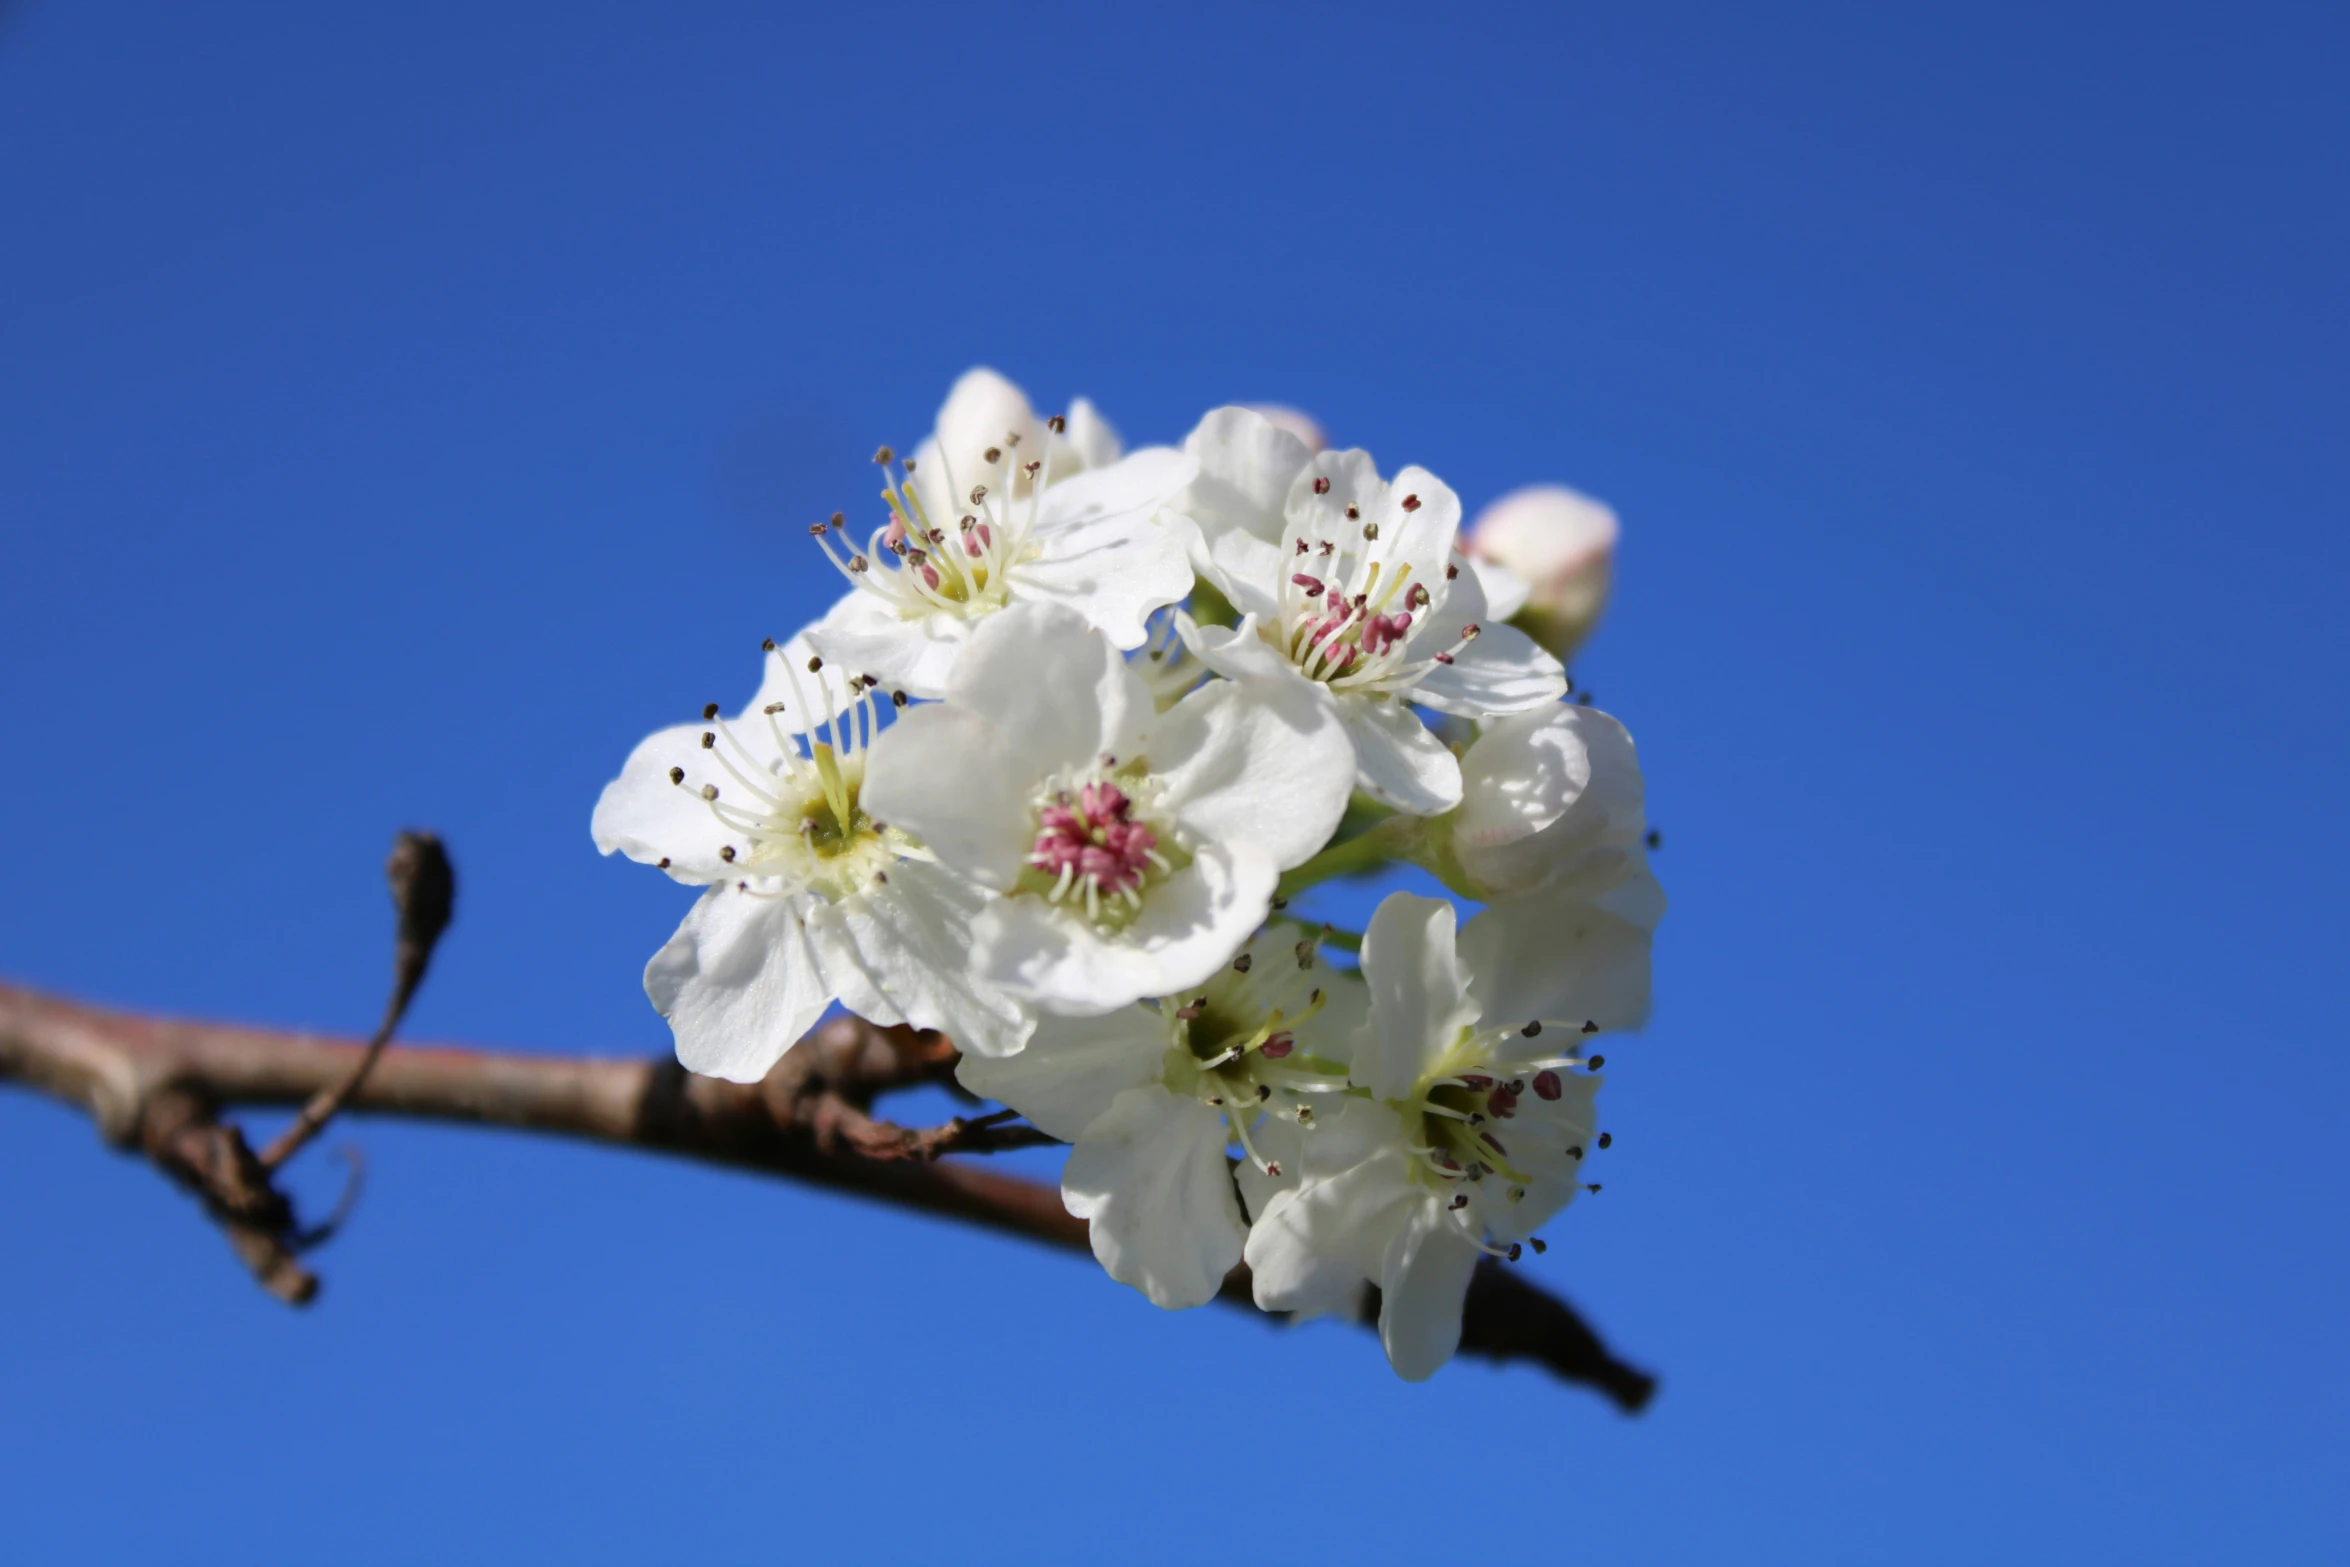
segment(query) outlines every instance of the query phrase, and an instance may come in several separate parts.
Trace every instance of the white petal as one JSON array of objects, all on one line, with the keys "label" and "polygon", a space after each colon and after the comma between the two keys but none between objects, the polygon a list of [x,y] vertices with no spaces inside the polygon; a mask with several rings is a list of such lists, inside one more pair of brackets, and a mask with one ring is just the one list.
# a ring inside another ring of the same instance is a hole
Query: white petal
[{"label": "white petal", "polygon": [[1193,838],[1256,844],[1283,870],[1305,862],[1328,841],[1346,807],[1354,784],[1354,748],[1331,703],[1300,679],[1217,681],[1186,697],[1162,717],[1151,742],[1151,768],[1165,781],[1160,801]]},{"label": "white petal", "polygon": [[1184,449],[1199,461],[1199,474],[1172,506],[1197,528],[1196,564],[1242,612],[1270,613],[1274,607],[1273,587],[1279,579],[1287,495],[1313,454],[1304,441],[1251,409],[1228,406],[1209,413],[1185,440]]},{"label": "white petal", "polygon": [[[732,879],[733,868],[719,857],[721,847],[742,837],[721,823],[698,792],[702,773],[715,770],[699,741],[707,725],[693,724],[662,730],[640,742],[598,799],[590,824],[594,842],[602,854],[621,853],[635,861],[660,865],[675,879],[692,885]],[[672,782],[671,769],[690,770],[695,782],[687,786]]]},{"label": "white petal", "polygon": [[971,368],[959,377],[941,406],[934,423],[936,436],[954,456],[1001,444],[1008,434],[1019,434],[1025,441],[1035,430],[1031,403],[1020,387],[989,367]]},{"label": "white petal", "polygon": [[1023,390],[991,368],[977,367],[959,376],[935,418],[935,433],[917,448],[913,481],[923,506],[932,517],[951,518],[961,510],[961,498],[973,484],[1002,484],[1007,472],[1004,464],[987,465],[982,454],[991,447],[1041,454],[1043,431]]},{"label": "white petal", "polygon": [[1580,873],[1595,853],[1638,856],[1645,829],[1644,788],[1634,742],[1618,721],[1594,709],[1554,705],[1490,723],[1462,760],[1464,803],[1452,825],[1454,854],[1487,897],[1515,896]]},{"label": "white petal", "polygon": [[1450,902],[1396,891],[1381,902],[1366,931],[1361,955],[1362,973],[1371,997],[1369,1022],[1356,1041],[1352,1078],[1382,1100],[1403,1100],[1455,1042],[1462,1028],[1476,1020],[1479,1010],[1455,951],[1455,912]]},{"label": "white petal", "polygon": [[1602,902],[1550,895],[1483,911],[1460,933],[1459,957],[1469,974],[1484,1017],[1497,1023],[1545,1019],[1576,1025],[1587,1020],[1603,1031],[1638,1027],[1648,1015],[1653,927],[1663,911],[1662,895],[1644,868]]},{"label": "white petal", "polygon": [[1120,436],[1090,399],[1080,396],[1072,399],[1066,418],[1066,439],[1070,448],[1086,470],[1108,467],[1119,459],[1123,448]]},{"label": "white petal", "polygon": [[1278,873],[1269,857],[1247,844],[1202,844],[1192,863],[1146,893],[1143,910],[1125,928],[1107,933],[1086,921],[1082,913],[1029,894],[994,902],[975,922],[973,963],[983,975],[1012,994],[1063,1016],[1094,1015],[1145,997],[1166,996],[1203,983],[1237,952],[1267,914]]},{"label": "white petal", "polygon": [[1072,1214],[1088,1219],[1094,1253],[1111,1276],[1140,1290],[1157,1305],[1176,1310],[1212,1300],[1227,1272],[1240,1258],[1245,1230],[1225,1158],[1226,1134],[1222,1115],[1196,1100],[1179,1097],[1156,1084],[1123,1091],[1080,1137],[1063,1169],[1064,1204]]},{"label": "white petal", "polygon": [[993,888],[1008,888],[1017,877],[1033,843],[1032,797],[1038,780],[1035,769],[1010,736],[980,716],[948,704],[909,709],[875,740],[868,757],[859,803],[870,816],[911,834],[948,866]]},{"label": "white petal", "polygon": [[1308,684],[1291,663],[1260,635],[1258,616],[1247,615],[1234,627],[1196,624],[1187,616],[1178,624],[1189,648],[1210,669],[1231,679],[1292,679]]},{"label": "white petal", "polygon": [[1107,467],[1083,472],[1048,487],[1036,525],[1036,536],[1044,537],[1096,523],[1106,518],[1129,515],[1151,516],[1185,489],[1198,471],[1195,459],[1172,447],[1148,447],[1129,454]]},{"label": "white petal", "polygon": [[1469,568],[1470,561],[1457,547],[1446,559],[1452,572],[1438,585],[1441,589],[1407,641],[1407,648],[1413,658],[1423,658],[1449,647],[1464,626],[1505,618],[1491,611],[1485,592],[1485,577]]},{"label": "white petal", "polygon": [[1390,1237],[1420,1201],[1403,1153],[1392,1150],[1326,1177],[1274,1194],[1251,1229],[1243,1253],[1252,1271],[1254,1300],[1262,1309],[1315,1315],[1353,1312],[1365,1284],[1376,1277]]},{"label": "white petal", "polygon": [[1451,825],[1456,848],[1492,849],[1530,837],[1556,822],[1585,791],[1593,773],[1590,749],[1577,708],[1555,705],[1489,723],[1460,760],[1464,799]]},{"label": "white petal", "polygon": [[1410,815],[1439,815],[1461,801],[1461,770],[1451,751],[1403,704],[1374,697],[1343,698],[1339,705],[1355,753],[1357,785],[1378,800]]},{"label": "white petal", "polygon": [[[1441,711],[1472,717],[1514,713],[1556,702],[1566,692],[1567,684],[1561,663],[1518,628],[1494,621],[1479,622],[1481,635],[1450,653],[1451,663],[1441,663],[1424,673],[1410,694],[1411,700]],[[1445,650],[1443,646],[1430,646],[1428,653]]]},{"label": "white petal", "polygon": [[1157,711],[1148,686],[1107,639],[1076,613],[1054,604],[1016,604],[987,619],[974,635],[947,690],[949,705],[987,719],[1022,758],[1030,776],[1039,780],[1057,771],[1091,769],[1105,753],[1125,758],[1138,753]]},{"label": "white petal", "polygon": [[1494,620],[1507,621],[1525,606],[1531,591],[1531,586],[1503,564],[1480,556],[1471,556],[1467,562],[1476,575],[1486,606],[1485,613]]},{"label": "white petal", "polygon": [[[1450,561],[1462,510],[1456,493],[1425,469],[1407,466],[1390,482],[1380,480],[1369,454],[1358,450],[1318,453],[1293,483],[1286,505],[1287,520],[1282,545],[1284,563],[1300,536],[1345,539],[1349,549],[1365,547],[1358,542],[1366,529],[1376,527],[1378,538],[1370,553],[1384,564],[1381,583],[1393,583],[1401,572],[1428,588],[1431,596],[1428,614],[1444,612],[1449,585],[1444,570]],[[1327,489],[1317,493],[1312,486],[1321,478],[1330,481]],[[1351,520],[1343,515],[1350,505],[1360,514]]]},{"label": "white petal", "polygon": [[942,611],[906,619],[872,592],[855,591],[822,622],[804,634],[830,666],[825,673],[872,674],[889,687],[917,697],[934,698],[943,694],[961,653],[978,622]]},{"label": "white petal", "polygon": [[[1234,1170],[1246,1212],[1260,1217],[1280,1191],[1331,1180],[1378,1156],[1400,1152],[1404,1122],[1392,1108],[1369,1100],[1319,1095],[1319,1116],[1310,1127],[1284,1117],[1268,1116],[1250,1130],[1257,1151],[1282,1168],[1278,1176],[1259,1169],[1253,1161],[1240,1160]],[[1372,1243],[1359,1259],[1361,1280],[1368,1280],[1375,1271],[1380,1247]],[[1361,1008],[1357,1006],[1354,1027],[1360,1026]],[[1300,1043],[1305,1042],[1306,1029],[1299,1029]],[[1317,1056],[1325,1053],[1320,1047],[1310,1047]]]},{"label": "white petal", "polygon": [[1350,1067],[1356,1038],[1368,1019],[1369,991],[1359,975],[1324,965],[1320,968],[1320,984],[1326,995],[1322,1012],[1293,1029],[1300,1046],[1306,1053],[1338,1065]]},{"label": "white petal", "polygon": [[1071,1142],[1124,1091],[1159,1079],[1171,1042],[1169,1026],[1154,1006],[1122,1006],[1095,1018],[1041,1017],[1026,1045],[1019,1053],[989,1058],[966,1053],[957,1064],[956,1077],[966,1089],[1014,1108],[1050,1135]]},{"label": "white petal", "polygon": [[[1445,586],[1444,568],[1454,557],[1454,547],[1463,511],[1456,493],[1440,479],[1421,467],[1407,466],[1390,481],[1382,525],[1382,540],[1390,526],[1401,531],[1400,543],[1393,554],[1381,557],[1411,566],[1416,581],[1432,584],[1433,607],[1443,607],[1446,597],[1434,591]],[[1415,497],[1419,505],[1406,506]]]},{"label": "white petal", "polygon": [[739,1082],[756,1082],[814,1025],[831,1000],[809,946],[796,899],[749,894],[730,884],[712,887],[694,906],[668,943],[648,962],[644,986],[656,1009],[671,1022],[680,1061],[692,1071]]},{"label": "white petal", "polygon": [[[1037,535],[1039,553],[1008,568],[1007,577],[1015,597],[1060,604],[1083,616],[1123,649],[1138,647],[1147,639],[1146,618],[1156,609],[1181,601],[1192,589],[1193,573],[1183,532],[1159,519],[1155,508],[1083,515]],[[1092,484],[1094,475],[1085,475],[1047,491],[1048,513],[1066,492]]]},{"label": "white petal", "polygon": [[971,924],[988,900],[985,891],[942,867],[906,859],[891,866],[882,881],[836,903],[811,905],[806,919],[828,982],[849,1010],[884,1025],[900,1021],[946,1033],[966,1055],[1005,1054],[1020,1049],[1034,1023],[1033,1013],[972,974],[968,964]]},{"label": "white petal", "polygon": [[1382,1291],[1381,1338],[1392,1367],[1406,1380],[1423,1381],[1443,1366],[1458,1349],[1465,1296],[1480,1252],[1432,1196],[1420,1200],[1390,1240],[1379,1272]]}]

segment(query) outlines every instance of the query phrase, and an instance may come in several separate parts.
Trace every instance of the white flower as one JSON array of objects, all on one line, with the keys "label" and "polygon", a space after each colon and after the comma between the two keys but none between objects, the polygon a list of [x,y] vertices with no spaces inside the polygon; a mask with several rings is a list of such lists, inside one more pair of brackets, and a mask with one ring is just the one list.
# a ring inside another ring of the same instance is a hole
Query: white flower
[{"label": "white flower", "polygon": [[1299,1184],[1270,1198],[1245,1242],[1258,1303],[1268,1309],[1325,1309],[1369,1278],[1381,1287],[1381,1336],[1392,1366],[1412,1381],[1432,1375],[1457,1349],[1463,1300],[1480,1255],[1510,1256],[1578,1193],[1582,1166],[1597,1137],[1593,1098],[1599,1082],[1573,1047],[1589,1034],[1638,1022],[1646,993],[1594,994],[1576,973],[1547,961],[1559,931],[1490,909],[1456,936],[1451,904],[1396,892],[1374,914],[1361,955],[1371,1014],[1353,1043],[1351,1075],[1370,1099],[1351,1105],[1305,1145]]},{"label": "white flower", "polygon": [[1324,710],[1286,684],[1215,681],[1159,714],[1148,685],[1102,634],[1061,606],[1025,603],[990,618],[973,634],[949,681],[944,703],[913,709],[875,743],[865,796],[874,813],[919,837],[942,863],[1000,894],[974,921],[971,967],[1032,1006],[1063,1015],[1089,1015],[1197,986],[1231,957],[1266,915],[1279,872],[1309,858],[1329,837],[1345,805],[1352,768],[1344,735]]},{"label": "white flower", "polygon": [[[1024,395],[990,371],[974,370],[960,380],[942,409],[937,433],[907,465],[911,475],[884,488],[891,518],[858,549],[831,537],[845,526],[841,515],[811,531],[854,590],[809,634],[819,652],[921,697],[942,694],[957,656],[976,626],[1011,603],[1042,602],[1066,605],[1099,627],[1122,649],[1141,645],[1151,611],[1182,599],[1192,588],[1183,525],[1162,520],[1164,504],[1189,482],[1196,464],[1171,448],[1150,448],[1121,458],[1116,434],[1082,401],[1079,412],[1038,425]],[[886,470],[895,457],[886,446],[876,458]]]},{"label": "white flower", "polygon": [[1607,506],[1563,486],[1545,484],[1518,489],[1486,506],[1469,529],[1468,546],[1496,617],[1516,619],[1545,647],[1564,660],[1589,636],[1605,606],[1612,576],[1612,558],[1619,530],[1616,516]]},{"label": "white flower", "polygon": [[1094,1253],[1109,1273],[1167,1309],[1194,1306],[1213,1298],[1242,1251],[1246,1227],[1226,1149],[1237,1143],[1246,1159],[1239,1171],[1251,1209],[1260,1207],[1286,1178],[1278,1148],[1295,1144],[1316,1119],[1315,1098],[1344,1092],[1346,1049],[1366,1010],[1361,980],[1317,963],[1314,938],[1296,926],[1276,923],[1203,984],[1182,994],[1088,1018],[1043,1018],[1021,1054],[995,1059],[965,1056],[956,1073],[965,1087],[1019,1110],[1042,1130],[1075,1144],[1061,1180],[1067,1209],[1088,1220]]},{"label": "white flower", "polygon": [[1486,602],[1476,574],[1461,569],[1454,549],[1460,506],[1450,487],[1416,466],[1385,483],[1363,451],[1311,453],[1301,441],[1249,409],[1227,407],[1210,414],[1185,442],[1200,471],[1173,507],[1194,525],[1193,565],[1241,617],[1236,627],[1201,626],[1191,639],[1201,659],[1222,674],[1304,682],[1333,707],[1354,743],[1359,787],[1398,810],[1421,815],[1447,811],[1460,800],[1460,770],[1451,752],[1405,704],[1478,718],[1549,704],[1567,689],[1560,665],[1514,627],[1486,623]]},{"label": "white flower", "polygon": [[1557,704],[1490,722],[1461,758],[1465,797],[1457,810],[1424,826],[1424,852],[1413,855],[1464,895],[1499,904],[1550,893],[1620,906],[1629,914],[1654,905],[1645,922],[1652,929],[1663,906],[1648,865],[1643,780],[1634,743],[1620,722],[1594,708]]},{"label": "white flower", "polygon": [[823,663],[800,637],[780,650],[770,644],[762,686],[750,705],[729,722],[710,703],[701,722],[663,730],[642,741],[598,800],[591,829],[598,849],[656,865],[678,881],[709,888],[645,970],[646,992],[673,1027],[680,1060],[693,1071],[745,1082],[759,1080],[835,999],[874,1022],[942,1029],[957,1038],[1017,1039],[1022,1011],[970,976],[964,958],[970,924],[985,893],[932,863],[910,836],[873,819],[860,797],[876,715],[872,680]]}]

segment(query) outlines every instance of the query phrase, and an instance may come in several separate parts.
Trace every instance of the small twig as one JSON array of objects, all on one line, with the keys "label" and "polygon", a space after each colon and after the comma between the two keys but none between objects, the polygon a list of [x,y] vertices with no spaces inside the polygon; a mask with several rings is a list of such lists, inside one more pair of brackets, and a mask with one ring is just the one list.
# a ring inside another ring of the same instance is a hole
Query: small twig
[{"label": "small twig", "polygon": [[790,1117],[810,1127],[820,1150],[829,1152],[844,1144],[859,1157],[879,1161],[932,1161],[947,1153],[993,1153],[1028,1147],[1055,1145],[1059,1140],[1031,1125],[1012,1125],[1019,1112],[1006,1110],[971,1119],[957,1117],[940,1126],[913,1130],[869,1116],[858,1098],[827,1087],[801,1096],[790,1108]]},{"label": "small twig", "polygon": [[323,1223],[296,1232],[287,1239],[288,1249],[297,1254],[322,1247],[335,1236],[354,1211],[365,1184],[365,1159],[358,1146],[346,1146],[337,1151],[347,1167],[345,1184],[333,1210]]},{"label": "small twig", "polygon": [[1006,1109],[971,1119],[956,1117],[945,1125],[913,1134],[911,1153],[920,1158],[933,1159],[947,1153],[993,1153],[1022,1148],[1054,1145],[1059,1141],[1031,1124],[1016,1124],[1019,1112]]},{"label": "small twig", "polygon": [[392,1037],[425,974],[437,941],[451,919],[455,889],[453,869],[440,839],[430,832],[402,831],[386,863],[386,876],[399,919],[395,944],[395,981],[381,1022],[365,1052],[346,1078],[310,1099],[292,1124],[258,1156],[262,1171],[274,1172],[314,1137],[361,1086]]}]

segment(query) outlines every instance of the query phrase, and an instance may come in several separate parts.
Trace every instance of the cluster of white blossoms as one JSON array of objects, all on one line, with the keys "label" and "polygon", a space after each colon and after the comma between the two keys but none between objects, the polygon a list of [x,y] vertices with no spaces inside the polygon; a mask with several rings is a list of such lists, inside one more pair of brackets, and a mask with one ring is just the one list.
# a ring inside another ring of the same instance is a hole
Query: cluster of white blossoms
[{"label": "cluster of white blossoms", "polygon": [[[1602,1035],[1643,1021],[1661,893],[1649,870],[1641,775],[1630,736],[1612,717],[1570,702],[1560,652],[1586,635],[1604,598],[1613,516],[1570,492],[1543,488],[1504,499],[1464,539],[1456,494],[1421,467],[1383,479],[1366,452],[1323,450],[1312,423],[1282,409],[1218,408],[1177,447],[1129,451],[1088,402],[1042,421],[1001,376],[974,369],[949,394],[932,437],[902,463],[882,449],[886,511],[860,542],[839,513],[811,532],[847,590],[821,620],[765,652],[764,679],[744,709],[659,731],[638,746],[596,805],[594,841],[705,890],[644,976],[690,1070],[755,1082],[830,1008],[946,1033],[960,1049],[959,1081],[1072,1145],[1062,1189],[1108,1273],[1170,1309],[1206,1303],[1245,1258],[1260,1306],[1305,1314],[1353,1310],[1376,1285],[1384,1347],[1399,1374],[1423,1379],[1453,1355],[1473,1269],[1544,1245],[1534,1231],[1587,1188]],[[1297,920],[1288,902],[1316,882],[1412,862],[1481,910],[1459,926],[1455,900],[1392,893],[1358,934]]]}]

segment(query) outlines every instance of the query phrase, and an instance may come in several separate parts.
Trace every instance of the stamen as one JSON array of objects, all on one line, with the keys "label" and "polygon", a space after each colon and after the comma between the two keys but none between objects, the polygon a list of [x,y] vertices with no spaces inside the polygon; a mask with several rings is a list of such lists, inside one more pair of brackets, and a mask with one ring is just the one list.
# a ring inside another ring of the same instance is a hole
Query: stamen
[{"label": "stamen", "polygon": [[[1269,1161],[1260,1154],[1249,1137],[1245,1122],[1256,1108],[1252,1105],[1246,1115],[1226,1109],[1226,1120],[1236,1139],[1250,1160],[1266,1175],[1277,1178],[1283,1174],[1279,1161]],[[1216,1100],[1209,1100],[1212,1105],[1220,1102]]]}]

